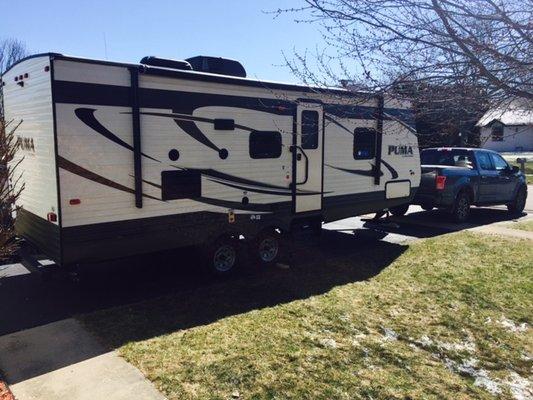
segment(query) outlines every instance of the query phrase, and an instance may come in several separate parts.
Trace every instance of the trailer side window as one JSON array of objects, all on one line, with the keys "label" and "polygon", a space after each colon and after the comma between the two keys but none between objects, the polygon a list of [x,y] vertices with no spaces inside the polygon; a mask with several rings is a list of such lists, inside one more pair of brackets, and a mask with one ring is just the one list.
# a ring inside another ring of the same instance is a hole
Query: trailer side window
[{"label": "trailer side window", "polygon": [[252,159],[278,158],[281,156],[282,148],[282,140],[280,132],[274,131],[251,131],[249,139],[249,154]]},{"label": "trailer side window", "polygon": [[161,178],[162,200],[189,199],[201,197],[201,174],[197,171],[161,171]]},{"label": "trailer side window", "polygon": [[375,156],[376,130],[369,128],[356,128],[354,131],[354,138],[353,153],[354,159],[373,159]]},{"label": "trailer side window", "polygon": [[317,111],[304,110],[301,114],[301,127],[302,137],[301,141],[303,149],[318,149],[319,125],[318,127],[319,119],[319,115]]}]

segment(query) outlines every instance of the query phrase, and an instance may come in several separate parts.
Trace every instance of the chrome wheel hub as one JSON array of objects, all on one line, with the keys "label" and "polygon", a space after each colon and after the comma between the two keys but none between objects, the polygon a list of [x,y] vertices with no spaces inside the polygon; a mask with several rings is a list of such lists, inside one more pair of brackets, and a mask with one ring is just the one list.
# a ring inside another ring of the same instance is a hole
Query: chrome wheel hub
[{"label": "chrome wheel hub", "polygon": [[216,250],[213,259],[213,264],[215,269],[220,272],[226,272],[232,269],[235,264],[236,260],[236,251],[234,247],[230,245],[223,245]]},{"label": "chrome wheel hub", "polygon": [[274,260],[277,256],[279,251],[279,244],[278,240],[274,238],[269,237],[262,240],[259,245],[259,255],[260,259],[264,262],[270,262]]}]

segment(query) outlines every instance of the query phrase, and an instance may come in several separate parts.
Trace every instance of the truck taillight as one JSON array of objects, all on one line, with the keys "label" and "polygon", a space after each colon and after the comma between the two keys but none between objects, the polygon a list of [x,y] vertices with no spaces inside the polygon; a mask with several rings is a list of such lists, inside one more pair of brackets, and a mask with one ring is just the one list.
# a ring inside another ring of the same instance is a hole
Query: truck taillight
[{"label": "truck taillight", "polygon": [[51,212],[47,214],[47,217],[48,221],[53,222],[57,222],[57,214],[53,212]]},{"label": "truck taillight", "polygon": [[436,189],[439,190],[444,190],[445,188],[446,176],[437,176],[436,179]]}]

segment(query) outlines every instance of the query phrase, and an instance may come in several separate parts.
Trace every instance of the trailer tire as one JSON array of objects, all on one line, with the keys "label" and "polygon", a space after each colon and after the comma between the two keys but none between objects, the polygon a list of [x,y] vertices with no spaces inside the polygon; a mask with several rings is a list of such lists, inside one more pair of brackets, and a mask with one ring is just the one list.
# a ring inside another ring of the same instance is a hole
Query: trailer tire
[{"label": "trailer tire", "polygon": [[251,242],[250,247],[252,258],[258,263],[262,265],[271,265],[277,263],[281,257],[282,249],[282,234],[275,229],[271,228],[270,229],[266,229],[259,233],[257,237]]},{"label": "trailer tire", "polygon": [[522,214],[526,204],[527,195],[527,191],[525,187],[521,186],[518,190],[514,198],[511,203],[507,204],[507,208],[509,212],[513,215],[518,215]]},{"label": "trailer tire", "polygon": [[210,274],[222,277],[223,276],[229,276],[235,273],[240,267],[240,254],[238,240],[230,236],[222,236],[204,248],[204,266],[207,272]]},{"label": "trailer tire", "polygon": [[389,210],[393,216],[402,216],[406,214],[409,208],[409,203],[405,204],[404,204],[393,207],[392,206]]},{"label": "trailer tire", "polygon": [[470,197],[467,191],[463,190],[458,194],[452,207],[450,213],[453,220],[455,222],[461,223],[466,221],[469,218],[471,202]]},{"label": "trailer tire", "polygon": [[426,211],[430,211],[434,209],[433,205],[429,204],[423,204],[422,203],[421,208]]}]

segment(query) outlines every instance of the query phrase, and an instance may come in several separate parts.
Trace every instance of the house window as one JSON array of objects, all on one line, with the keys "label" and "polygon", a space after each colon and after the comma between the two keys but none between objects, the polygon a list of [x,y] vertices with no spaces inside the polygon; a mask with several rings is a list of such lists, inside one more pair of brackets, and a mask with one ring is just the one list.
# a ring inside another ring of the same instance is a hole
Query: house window
[{"label": "house window", "polygon": [[504,125],[500,123],[494,123],[491,128],[491,135],[492,141],[503,141],[504,133]]},{"label": "house window", "polygon": [[374,129],[366,128],[356,128],[354,131],[354,136],[353,153],[354,159],[373,159],[375,156],[376,136],[376,132]]},{"label": "house window", "polygon": [[249,153],[251,158],[254,159],[278,158],[281,156],[282,148],[282,140],[280,132],[276,131],[251,131],[249,139]]},{"label": "house window", "polygon": [[302,125],[301,127],[302,137],[301,141],[303,149],[318,149],[319,127],[319,115],[317,111],[312,111],[306,110],[301,112]]}]

